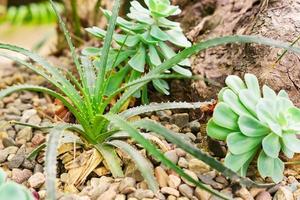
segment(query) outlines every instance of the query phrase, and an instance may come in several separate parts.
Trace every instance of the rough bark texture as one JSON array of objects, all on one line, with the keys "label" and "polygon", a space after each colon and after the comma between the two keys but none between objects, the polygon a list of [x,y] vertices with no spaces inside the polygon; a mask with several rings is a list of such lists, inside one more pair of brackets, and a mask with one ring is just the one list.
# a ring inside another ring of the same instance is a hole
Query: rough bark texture
[{"label": "rough bark texture", "polygon": [[[300,0],[281,0],[269,1],[247,0],[243,1],[237,0],[210,0],[188,1],[180,0],[174,3],[184,4],[184,8],[182,23],[187,32],[189,38],[194,41],[198,41],[210,38],[227,35],[237,34],[260,35],[282,41],[291,42],[299,36],[300,30]],[[299,106],[300,104],[299,94],[300,80],[300,61],[299,56],[291,53],[286,54],[278,64],[273,66],[281,50],[259,45],[237,45],[235,44],[211,49],[201,53],[194,58],[193,65],[193,72],[223,85],[225,77],[229,74],[236,74],[242,76],[245,72],[254,73],[259,79],[262,84],[267,84],[277,91],[284,89],[289,93],[292,100]],[[196,89],[201,99],[208,99],[216,96],[220,88],[203,81],[196,81],[193,85]]]}]

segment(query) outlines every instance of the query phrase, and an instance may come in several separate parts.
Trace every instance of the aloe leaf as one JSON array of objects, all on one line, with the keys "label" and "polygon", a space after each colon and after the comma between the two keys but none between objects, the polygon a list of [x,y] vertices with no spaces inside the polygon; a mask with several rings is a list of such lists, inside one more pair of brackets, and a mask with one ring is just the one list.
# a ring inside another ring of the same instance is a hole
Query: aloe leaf
[{"label": "aloe leaf", "polygon": [[257,97],[261,97],[261,95],[259,83],[257,77],[255,75],[246,73],[244,77],[247,88]]},{"label": "aloe leaf", "polygon": [[113,7],[112,16],[110,17],[109,22],[108,30],[105,36],[104,43],[101,54],[101,59],[98,67],[99,71],[98,75],[97,76],[95,94],[94,103],[95,101],[97,106],[98,105],[100,101],[101,103],[103,93],[104,93],[105,88],[104,81],[106,73],[107,62],[110,48],[113,37],[114,30],[116,25],[116,21],[117,19],[120,6],[120,0],[116,0]]},{"label": "aloe leaf", "polygon": [[105,115],[110,122],[122,130],[126,131],[131,137],[139,143],[151,154],[159,160],[166,166],[170,168],[176,172],[176,173],[190,182],[203,189],[213,194],[222,199],[227,199],[229,198],[220,193],[208,187],[202,183],[194,179],[187,174],[180,168],[171,161],[164,156],[159,150],[140,134],[138,130],[137,130],[131,125],[117,115],[112,114],[109,114]]},{"label": "aloe leaf", "polygon": [[83,78],[82,82],[86,91],[87,91],[91,99],[92,98],[93,98],[95,94],[95,85],[96,73],[93,65],[90,59],[86,57],[81,57],[81,61],[83,70]]},{"label": "aloe leaf", "polygon": [[282,139],[286,147],[292,151],[298,153],[300,153],[300,141],[295,134],[289,134],[287,133],[282,135]]},{"label": "aloe leaf", "polygon": [[[220,162],[202,151],[198,148],[192,145],[185,140],[178,134],[172,131],[153,121],[149,120],[140,120],[132,123],[136,127],[138,127],[143,128],[156,133],[162,136],[167,140],[181,148],[196,158],[204,162],[211,167],[215,169],[227,177],[246,186],[250,187],[255,185],[257,187],[265,187],[268,185],[264,185],[258,184],[250,180],[250,179],[239,176],[238,174],[226,167]],[[252,156],[250,155],[246,160],[250,158]]]},{"label": "aloe leaf", "polygon": [[257,116],[256,111],[256,106],[259,100],[259,98],[249,89],[242,89],[239,93],[239,99],[242,103],[252,115],[256,117]]},{"label": "aloe leaf", "polygon": [[118,115],[126,119],[127,119],[131,117],[139,115],[145,113],[159,111],[163,110],[178,109],[197,109],[202,107],[203,106],[208,105],[212,102],[197,102],[193,103],[183,102],[169,102],[165,103],[152,103],[148,105],[144,105],[136,107],[131,108],[124,111]]},{"label": "aloe leaf", "polygon": [[[230,134],[229,134],[227,138],[227,143],[229,151],[236,155],[243,154],[247,152],[251,151],[257,147],[261,142],[262,141],[262,137],[248,137],[239,132],[235,132]],[[242,147],[244,148],[241,148]]]},{"label": "aloe leaf", "polygon": [[223,100],[226,104],[230,106],[230,107],[236,114],[241,115],[245,115],[250,116],[250,114],[243,104],[240,102],[239,98],[236,93],[235,94],[232,90],[228,89],[229,90],[225,90],[223,94]]},{"label": "aloe leaf", "polygon": [[114,140],[107,143],[120,149],[129,155],[133,160],[136,164],[143,177],[144,177],[150,189],[155,192],[158,191],[159,187],[155,178],[153,174],[153,167],[149,161],[138,151],[127,143],[119,140]]},{"label": "aloe leaf", "polygon": [[231,153],[231,152],[228,153],[225,158],[224,165],[232,170],[237,172],[239,170],[256,154],[257,150],[258,149],[252,149],[254,150],[245,153],[236,155]]},{"label": "aloe leaf", "polygon": [[95,147],[101,154],[105,160],[107,164],[109,169],[114,177],[123,177],[124,175],[121,167],[121,163],[120,159],[117,155],[115,151],[110,145],[102,144],[96,144]]},{"label": "aloe leaf", "polygon": [[255,118],[254,117],[246,116],[243,115],[239,117],[238,122],[239,127],[241,131],[245,136],[252,137],[258,137],[266,135],[270,133],[271,131],[270,129]]},{"label": "aloe leaf", "polygon": [[238,94],[240,90],[245,89],[246,89],[246,85],[245,84],[238,76],[234,75],[231,75],[227,77],[225,81],[226,85],[231,89],[237,94]]},{"label": "aloe leaf", "polygon": [[145,48],[143,44],[140,44],[139,48],[137,52],[128,62],[129,65],[135,70],[140,72],[144,72],[145,65],[146,59],[146,52]]},{"label": "aloe leaf", "polygon": [[222,127],[232,130],[239,130],[239,128],[237,124],[238,119],[238,115],[234,113],[232,109],[226,104],[222,102],[215,107],[215,109],[213,115],[213,119],[216,124]]},{"label": "aloe leaf", "polygon": [[227,129],[217,125],[213,120],[214,119],[210,119],[208,122],[207,127],[207,135],[211,137],[212,138],[219,140],[226,140],[227,136],[231,133],[232,133],[232,130]]},{"label": "aloe leaf", "polygon": [[[263,37],[253,36],[238,35],[234,36],[227,36],[204,41],[194,45],[182,51],[175,56],[166,61],[149,72],[146,76],[156,75],[162,73],[187,58],[198,52],[217,46],[224,45],[224,44],[240,42],[241,43],[259,43],[263,45],[273,46],[279,48],[283,48],[287,50],[292,51],[296,53],[300,53],[300,48],[291,46],[287,43],[278,42],[278,41]],[[122,95],[118,102],[115,104],[111,110],[111,112],[115,113],[119,111],[119,110],[131,95],[144,86],[148,82],[143,82],[143,83],[136,85]]]},{"label": "aloe leaf", "polygon": [[271,177],[275,183],[276,183],[280,182],[283,178],[284,165],[282,161],[278,158],[274,158],[267,156],[263,150],[262,150],[259,155],[257,163],[258,169],[260,174],[263,178],[267,177]]},{"label": "aloe leaf", "polygon": [[277,158],[281,149],[280,141],[279,140],[279,136],[273,133],[271,133],[263,139],[262,144],[263,149],[267,156],[274,158]]}]

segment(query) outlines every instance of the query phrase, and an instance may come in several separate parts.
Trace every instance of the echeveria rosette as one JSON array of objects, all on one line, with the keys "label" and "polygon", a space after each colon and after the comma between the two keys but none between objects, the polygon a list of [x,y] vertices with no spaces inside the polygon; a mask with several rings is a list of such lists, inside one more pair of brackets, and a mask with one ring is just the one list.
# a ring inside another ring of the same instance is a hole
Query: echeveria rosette
[{"label": "echeveria rosette", "polygon": [[290,100],[286,92],[282,89],[277,95],[269,86],[264,85],[261,92],[257,78],[251,74],[246,74],[243,81],[237,76],[232,75],[227,77],[226,82],[227,87],[223,88],[219,94],[219,101],[214,111],[212,119],[209,120],[207,128],[208,135],[214,139],[226,141],[228,146],[228,153],[225,159],[225,165],[245,177],[249,165],[258,153],[257,163],[258,171],[263,178],[267,177],[271,177],[276,183],[282,180],[283,176],[284,164],[279,157],[279,153],[282,152],[289,158],[293,157],[295,153],[300,153],[300,141],[296,136],[300,131],[300,109],[294,106]]},{"label": "echeveria rosette", "polygon": [[[176,6],[171,5],[169,0],[145,0],[146,8],[141,5],[138,1],[131,1],[130,13],[127,14],[128,20],[120,17],[117,18],[117,25],[122,31],[113,35],[113,39],[118,45],[112,52],[109,60],[113,60],[120,49],[123,56],[119,61],[126,61],[127,65],[132,68],[130,80],[140,76],[147,70],[154,68],[166,60],[171,58],[177,54],[169,44],[170,43],[178,47],[183,48],[190,47],[191,43],[187,39],[183,33],[179,23],[168,20],[167,17],[180,14],[181,10]],[[179,74],[188,77],[192,76],[191,70],[185,67],[191,67],[188,58],[173,67],[172,70]],[[169,87],[167,82],[162,79],[157,79],[153,81],[154,87],[159,91],[165,94],[169,95]],[[96,27],[94,27],[85,29],[90,33],[99,38],[105,38],[106,31]],[[87,56],[100,56],[101,49],[90,47],[83,50],[83,54]],[[103,10],[104,15],[109,19],[111,15],[111,11]],[[117,66],[121,63],[116,61],[115,65],[110,67],[110,69]],[[131,52],[126,54],[129,50]],[[170,73],[168,70],[166,73]]]}]

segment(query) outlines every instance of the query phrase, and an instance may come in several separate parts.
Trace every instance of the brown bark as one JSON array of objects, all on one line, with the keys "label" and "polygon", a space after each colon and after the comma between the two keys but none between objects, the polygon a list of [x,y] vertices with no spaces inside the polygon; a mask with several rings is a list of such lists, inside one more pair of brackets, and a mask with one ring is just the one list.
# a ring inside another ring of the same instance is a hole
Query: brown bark
[{"label": "brown bark", "polygon": [[[185,13],[192,13],[195,18],[184,17],[182,21],[183,25],[186,29],[188,35],[191,40],[197,41],[220,36],[238,34],[259,35],[287,42],[291,42],[299,36],[300,30],[300,17],[299,19],[300,4],[300,0],[281,0],[269,1],[247,0],[243,1],[237,0],[210,0],[200,1],[186,3],[184,10]],[[292,100],[299,106],[300,104],[299,92],[300,84],[300,56],[292,53],[286,54],[282,59],[279,64],[274,67],[274,63],[278,57],[278,53],[283,52],[281,50],[259,45],[239,45],[235,44],[216,48],[205,51],[194,57],[193,68],[193,72],[203,77],[217,82],[224,86],[224,80],[228,74],[236,74],[241,76],[245,73],[254,73],[259,79],[262,84],[267,84],[277,91],[284,89],[288,92]],[[220,88],[203,81],[195,81],[194,86],[202,99],[208,99],[216,96]],[[208,5],[214,5],[215,9],[213,13],[208,15],[204,15],[201,9]],[[190,24],[197,24],[191,28]]]}]

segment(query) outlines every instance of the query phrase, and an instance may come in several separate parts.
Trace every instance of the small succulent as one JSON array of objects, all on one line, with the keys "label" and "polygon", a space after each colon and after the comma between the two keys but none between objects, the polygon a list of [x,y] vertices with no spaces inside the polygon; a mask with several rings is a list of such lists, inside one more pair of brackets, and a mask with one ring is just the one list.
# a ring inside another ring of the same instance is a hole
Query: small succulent
[{"label": "small succulent", "polygon": [[287,93],[282,89],[277,95],[272,89],[265,85],[262,88],[262,95],[256,75],[246,74],[244,83],[238,76],[230,75],[225,81],[227,86],[220,91],[219,96],[219,101],[214,111],[212,119],[208,121],[207,132],[210,137],[219,140],[226,140],[228,147],[228,152],[225,161],[225,165],[245,177],[249,165],[258,153],[257,163],[257,167],[260,174],[263,178],[271,177],[275,183],[281,181],[283,177],[284,163],[279,157],[281,151],[289,158],[293,157],[294,153],[300,153],[300,141],[296,136],[300,130],[300,109],[294,106],[290,100]]},{"label": "small succulent", "polygon": [[30,191],[23,186],[11,181],[7,181],[6,183],[6,176],[5,172],[1,169],[0,170],[0,199],[3,200],[35,200],[30,192]]},{"label": "small succulent", "polygon": [[[113,35],[114,41],[118,44],[116,48],[110,50],[110,61],[119,54],[119,61],[114,63],[109,62],[109,70],[113,68],[123,74],[121,69],[123,68],[131,68],[131,72],[127,70],[127,74],[130,73],[129,81],[141,76],[144,73],[158,66],[167,60],[176,55],[176,54],[170,44],[172,44],[178,47],[190,47],[191,43],[186,38],[183,33],[179,23],[168,20],[167,17],[179,14],[182,11],[176,6],[171,5],[169,0],[145,0],[146,8],[145,8],[137,1],[131,1],[130,13],[127,14],[128,20],[118,17],[117,24],[121,31]],[[172,70],[181,75],[188,77],[193,76],[190,70],[185,68],[191,64],[187,58],[172,67]],[[169,87],[167,82],[162,79],[157,79],[152,81],[153,85],[157,91],[159,91],[167,95],[169,94]],[[94,56],[99,57],[101,52],[101,48],[88,47],[83,50],[83,55],[88,56]],[[97,27],[86,28],[88,32],[97,37],[103,39],[107,32]],[[103,10],[104,15],[110,20],[111,15],[111,11]],[[120,65],[124,60],[126,64],[122,68],[118,70],[115,68],[120,68]],[[166,71],[166,73],[170,73],[170,71]]]}]

